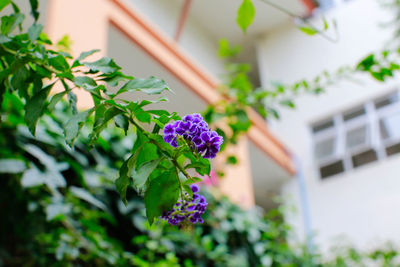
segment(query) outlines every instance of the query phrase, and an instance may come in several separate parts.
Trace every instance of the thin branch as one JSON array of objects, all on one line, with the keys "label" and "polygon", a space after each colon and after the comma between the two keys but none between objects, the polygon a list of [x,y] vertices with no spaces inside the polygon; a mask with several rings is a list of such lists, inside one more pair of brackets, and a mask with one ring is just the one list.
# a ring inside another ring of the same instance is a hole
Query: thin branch
[{"label": "thin branch", "polygon": [[301,16],[294,13],[281,6],[274,3],[269,0],[259,0],[262,2],[286,14],[294,19],[301,21],[303,23],[312,29],[322,37],[330,41],[335,43],[339,41],[339,37],[337,29],[336,25],[334,28],[336,37],[334,38],[328,35],[322,30],[316,27],[312,24],[306,19]]}]

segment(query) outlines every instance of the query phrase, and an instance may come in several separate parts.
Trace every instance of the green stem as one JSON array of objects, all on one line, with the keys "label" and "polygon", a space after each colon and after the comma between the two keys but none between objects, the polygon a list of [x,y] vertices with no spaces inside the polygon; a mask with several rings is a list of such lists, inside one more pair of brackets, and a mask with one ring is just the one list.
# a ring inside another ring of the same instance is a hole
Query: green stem
[{"label": "green stem", "polygon": [[[149,133],[145,130],[131,117],[129,117],[129,121],[139,130],[150,139],[150,142],[157,146],[162,153],[169,158],[171,158],[171,156],[166,153],[165,152],[161,146],[158,143],[151,139]],[[179,170],[179,171],[183,173],[186,178],[194,181],[194,180],[186,171],[176,160],[175,158],[172,158],[171,161]]]}]

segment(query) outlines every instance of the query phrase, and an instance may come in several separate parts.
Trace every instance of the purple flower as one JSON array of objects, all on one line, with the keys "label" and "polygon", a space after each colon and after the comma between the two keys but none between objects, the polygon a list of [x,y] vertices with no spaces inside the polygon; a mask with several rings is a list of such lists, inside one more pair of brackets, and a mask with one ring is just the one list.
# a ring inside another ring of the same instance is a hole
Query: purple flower
[{"label": "purple flower", "polygon": [[[195,193],[199,191],[199,187],[196,185],[190,185],[193,193],[193,197],[185,202],[179,200],[174,206],[172,210],[167,212],[163,211],[161,218],[168,222],[171,225],[179,225],[185,221],[193,223],[202,223],[205,221],[200,217],[206,210],[208,204],[203,196]],[[189,194],[186,194],[186,197],[189,198]]]},{"label": "purple flower", "polygon": [[203,155],[203,158],[213,158],[217,156],[215,155],[219,152],[221,144],[223,143],[223,138],[220,136],[214,131],[209,131],[207,132],[203,132],[200,136],[202,143],[199,145],[197,145],[197,149],[199,153]]},{"label": "purple flower", "polygon": [[197,193],[199,191],[199,187],[197,185],[193,184],[190,186],[190,187],[193,193]]},{"label": "purple flower", "polygon": [[174,147],[178,147],[178,142],[177,137],[182,136],[185,140],[189,141],[194,145],[190,147],[192,150],[201,154],[203,158],[214,158],[219,151],[221,145],[223,141],[222,137],[215,132],[210,130],[207,123],[204,120],[200,114],[191,114],[184,116],[182,120],[175,121],[174,123],[167,124],[164,128],[164,141]]}]

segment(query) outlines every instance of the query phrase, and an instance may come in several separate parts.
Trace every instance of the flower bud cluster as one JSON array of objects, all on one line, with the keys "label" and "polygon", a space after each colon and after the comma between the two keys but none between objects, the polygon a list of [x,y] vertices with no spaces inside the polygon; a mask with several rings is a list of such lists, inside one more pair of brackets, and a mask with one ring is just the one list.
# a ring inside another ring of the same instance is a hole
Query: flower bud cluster
[{"label": "flower bud cluster", "polygon": [[178,136],[182,136],[185,140],[191,142],[193,145],[192,149],[195,149],[197,153],[201,154],[203,158],[214,158],[219,151],[220,147],[223,142],[223,138],[216,133],[215,131],[211,131],[207,124],[204,120],[200,114],[191,114],[186,116],[181,120],[176,121],[173,123],[167,124],[164,128],[164,141],[170,144],[171,146],[175,147],[179,146],[177,141]]},{"label": "flower bud cluster", "polygon": [[179,225],[184,222],[188,221],[194,224],[197,223],[202,223],[204,222],[201,216],[206,210],[208,204],[203,196],[198,194],[199,188],[197,185],[191,185],[191,189],[193,193],[193,197],[188,201],[183,201],[181,200],[176,203],[171,211],[163,212],[161,218],[168,222],[171,225]]}]

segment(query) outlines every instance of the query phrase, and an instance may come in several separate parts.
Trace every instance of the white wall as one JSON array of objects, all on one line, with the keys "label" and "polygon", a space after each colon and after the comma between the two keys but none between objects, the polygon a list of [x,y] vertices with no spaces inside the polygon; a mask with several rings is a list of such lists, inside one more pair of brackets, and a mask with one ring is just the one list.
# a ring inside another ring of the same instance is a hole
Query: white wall
[{"label": "white wall", "polygon": [[[363,83],[359,84],[347,81],[328,88],[328,92],[318,97],[312,96],[302,96],[296,99],[296,111],[281,110],[281,120],[270,124],[273,131],[288,148],[301,159],[305,174],[310,205],[312,225],[316,235],[316,241],[325,248],[333,244],[336,237],[344,235],[360,247],[367,248],[387,240],[400,240],[400,174],[400,156],[394,156],[383,161],[372,163],[346,173],[322,181],[318,175],[318,170],[314,163],[311,136],[309,124],[362,103],[367,100],[393,89],[395,80],[383,85],[365,76],[357,76]],[[332,71],[343,65],[353,65],[370,52],[381,49],[391,37],[391,32],[377,25],[386,22],[391,18],[388,13],[380,8],[376,0],[354,0],[331,11],[327,16],[337,20],[341,40],[337,43],[330,42],[320,36],[311,37],[302,33],[291,24],[285,25],[270,32],[258,41],[258,54],[263,86],[274,80],[290,83],[304,78],[313,78],[324,70]],[[297,182],[293,180],[287,183],[282,190],[283,194],[292,196],[297,206],[299,205]],[[288,217],[298,231],[299,235],[303,235],[300,208],[298,206],[298,215]],[[317,19],[313,22],[318,23]]]},{"label": "white wall", "polygon": [[[193,16],[191,16],[189,11],[179,42],[180,46],[192,57],[214,75],[220,75],[223,71],[223,63],[217,58],[218,46],[217,39],[199,23],[196,20]],[[185,1],[171,0],[129,0],[136,9],[150,20],[170,37],[174,38],[183,2]]]}]

